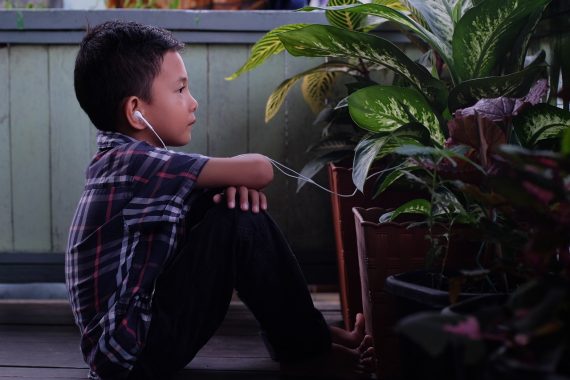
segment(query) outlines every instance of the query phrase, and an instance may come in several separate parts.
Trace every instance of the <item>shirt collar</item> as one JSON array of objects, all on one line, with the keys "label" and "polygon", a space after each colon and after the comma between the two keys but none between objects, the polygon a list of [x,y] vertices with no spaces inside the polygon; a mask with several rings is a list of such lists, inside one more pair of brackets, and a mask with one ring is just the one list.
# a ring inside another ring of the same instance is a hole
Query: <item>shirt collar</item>
[{"label": "shirt collar", "polygon": [[98,131],[97,136],[97,146],[99,150],[103,150],[116,147],[128,143],[137,142],[137,140],[129,136],[116,132]]}]

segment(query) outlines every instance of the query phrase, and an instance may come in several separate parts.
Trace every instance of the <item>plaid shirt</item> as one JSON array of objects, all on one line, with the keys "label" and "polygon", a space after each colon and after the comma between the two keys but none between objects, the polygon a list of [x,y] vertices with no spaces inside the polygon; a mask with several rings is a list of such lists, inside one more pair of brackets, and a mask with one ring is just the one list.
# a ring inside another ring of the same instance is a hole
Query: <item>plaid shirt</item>
[{"label": "plaid shirt", "polygon": [[184,219],[194,201],[202,192],[193,190],[198,175],[207,161],[207,157],[176,152],[158,148],[118,133],[100,132],[97,137],[98,151],[87,170],[85,187],[72,222],[66,254],[66,279],[72,310],[81,334],[81,350],[92,371],[102,378],[130,371],[143,346],[151,320],[151,304],[156,279],[184,236]]}]

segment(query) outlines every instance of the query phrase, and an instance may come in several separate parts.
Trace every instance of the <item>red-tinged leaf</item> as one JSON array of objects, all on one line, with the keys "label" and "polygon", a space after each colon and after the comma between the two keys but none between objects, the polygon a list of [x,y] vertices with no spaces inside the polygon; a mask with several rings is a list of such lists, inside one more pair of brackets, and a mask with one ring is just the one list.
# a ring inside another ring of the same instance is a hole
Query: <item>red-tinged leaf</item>
[{"label": "red-tinged leaf", "polygon": [[466,118],[470,116],[479,115],[484,118],[496,123],[508,122],[509,121],[529,106],[537,104],[544,95],[548,89],[547,80],[541,79],[534,85],[526,96],[522,98],[515,98],[501,97],[489,99],[482,99],[472,106],[467,108],[456,110],[455,115],[456,119]]},{"label": "red-tinged leaf", "polygon": [[522,184],[523,188],[534,196],[538,200],[542,203],[546,205],[550,203],[550,201],[554,198],[555,194],[553,192],[540,187],[528,181],[523,181]]},{"label": "red-tinged leaf", "polygon": [[448,126],[451,142],[457,144],[462,144],[467,145],[475,149],[478,153],[479,157],[479,161],[486,169],[491,161],[490,156],[495,150],[499,146],[507,142],[507,136],[501,127],[489,120],[478,115],[470,115],[464,118],[457,117],[448,122]]},{"label": "red-tinged leaf", "polygon": [[479,323],[477,319],[473,316],[469,316],[464,320],[455,325],[443,325],[443,331],[462,336],[466,337],[473,340],[482,340],[481,328]]}]

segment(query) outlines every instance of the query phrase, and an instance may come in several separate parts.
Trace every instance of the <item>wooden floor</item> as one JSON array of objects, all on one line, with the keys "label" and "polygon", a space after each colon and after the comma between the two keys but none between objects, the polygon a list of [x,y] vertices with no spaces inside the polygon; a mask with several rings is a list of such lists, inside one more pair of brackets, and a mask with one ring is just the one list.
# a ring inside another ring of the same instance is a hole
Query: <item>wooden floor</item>
[{"label": "wooden floor", "polygon": [[[87,375],[87,367],[83,361],[79,349],[79,335],[72,318],[68,303],[62,300],[0,300],[0,380],[13,379],[85,379]],[[187,379],[234,379],[269,380],[280,379],[277,364],[270,359],[259,335],[256,323],[250,311],[237,299],[232,302],[226,319],[215,335],[193,360],[175,379]],[[323,313],[328,322],[340,326],[341,318],[338,293],[314,293],[315,304]]]}]

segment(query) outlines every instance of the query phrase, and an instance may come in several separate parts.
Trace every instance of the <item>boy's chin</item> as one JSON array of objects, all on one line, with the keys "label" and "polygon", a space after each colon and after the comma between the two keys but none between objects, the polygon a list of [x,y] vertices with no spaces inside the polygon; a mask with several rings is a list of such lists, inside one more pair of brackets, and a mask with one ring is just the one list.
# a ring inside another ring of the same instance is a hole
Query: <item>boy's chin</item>
[{"label": "boy's chin", "polygon": [[191,140],[191,136],[189,134],[186,138],[182,138],[178,139],[175,141],[169,141],[169,143],[167,145],[175,147],[179,147],[187,145]]}]

